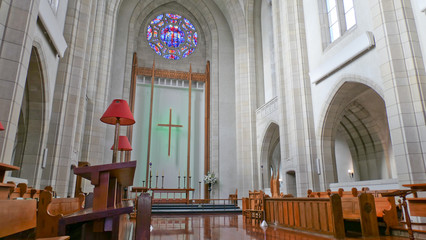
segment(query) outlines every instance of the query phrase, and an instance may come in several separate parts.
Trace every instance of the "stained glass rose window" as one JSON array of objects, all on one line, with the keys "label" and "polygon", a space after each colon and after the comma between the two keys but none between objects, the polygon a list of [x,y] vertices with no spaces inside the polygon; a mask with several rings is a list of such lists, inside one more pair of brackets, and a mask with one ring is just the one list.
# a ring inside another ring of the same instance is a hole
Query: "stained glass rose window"
[{"label": "stained glass rose window", "polygon": [[147,38],[149,46],[159,55],[167,59],[179,60],[188,56],[194,52],[198,42],[198,34],[194,25],[187,19],[178,14],[164,13],[166,14],[161,14],[154,18],[147,27]]}]

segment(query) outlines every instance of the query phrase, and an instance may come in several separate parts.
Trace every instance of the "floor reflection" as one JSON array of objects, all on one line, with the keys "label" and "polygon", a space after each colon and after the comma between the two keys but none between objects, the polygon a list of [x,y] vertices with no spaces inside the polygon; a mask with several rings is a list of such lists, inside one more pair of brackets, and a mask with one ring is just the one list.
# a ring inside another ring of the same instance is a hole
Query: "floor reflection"
[{"label": "floor reflection", "polygon": [[[247,239],[266,239],[271,240],[278,239],[289,240],[332,239],[332,238],[281,229],[281,228],[270,227],[263,229],[259,226],[254,226],[250,224],[246,224],[243,220],[241,215],[234,214],[220,215],[188,215],[184,216],[180,215],[157,215],[152,217],[152,224],[154,228],[151,234],[151,239],[159,239],[163,240],[172,239],[183,239],[181,240],[194,239],[228,239],[232,240]],[[387,237],[376,238],[381,239],[398,240],[402,239],[406,240],[409,238]]]}]

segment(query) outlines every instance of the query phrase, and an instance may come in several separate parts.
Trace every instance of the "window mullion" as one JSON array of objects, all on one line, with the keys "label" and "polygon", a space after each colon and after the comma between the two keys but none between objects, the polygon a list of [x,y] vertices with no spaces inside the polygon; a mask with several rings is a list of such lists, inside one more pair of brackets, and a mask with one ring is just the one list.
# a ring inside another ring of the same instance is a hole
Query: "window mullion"
[{"label": "window mullion", "polygon": [[336,3],[338,11],[338,17],[340,26],[340,30],[341,36],[343,35],[346,30],[346,26],[345,13],[344,9],[343,0],[336,0]]}]

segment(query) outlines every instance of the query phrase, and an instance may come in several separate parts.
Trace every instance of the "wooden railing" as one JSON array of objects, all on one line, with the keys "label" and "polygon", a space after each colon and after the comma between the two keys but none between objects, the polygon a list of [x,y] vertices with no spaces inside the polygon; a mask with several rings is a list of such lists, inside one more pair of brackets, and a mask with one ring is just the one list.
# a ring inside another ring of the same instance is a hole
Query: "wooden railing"
[{"label": "wooden railing", "polygon": [[328,198],[264,198],[265,221],[269,224],[274,224],[280,226],[319,233],[323,234],[332,235],[337,238],[341,238],[345,237],[345,233],[344,226],[341,199],[339,195],[335,194]]}]

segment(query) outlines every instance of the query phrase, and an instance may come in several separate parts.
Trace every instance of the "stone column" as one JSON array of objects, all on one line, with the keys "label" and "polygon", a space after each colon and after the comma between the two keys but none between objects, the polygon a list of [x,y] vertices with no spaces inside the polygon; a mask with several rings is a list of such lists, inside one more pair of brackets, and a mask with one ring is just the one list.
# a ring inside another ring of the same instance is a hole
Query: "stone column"
[{"label": "stone column", "polygon": [[78,128],[77,121],[79,114],[79,108],[81,99],[81,95],[86,96],[80,89],[84,88],[83,83],[83,73],[85,60],[88,56],[86,52],[89,28],[91,19],[91,7],[92,5],[90,0],[70,0],[68,3],[67,18],[65,23],[64,36],[69,46],[65,52],[64,56],[60,61],[56,80],[53,103],[51,125],[48,138],[48,161],[42,176],[43,181],[42,185],[52,185],[59,196],[67,196],[68,186],[71,172],[70,168],[72,164],[78,167],[79,150],[75,145],[74,138]]},{"label": "stone column", "polygon": [[400,0],[376,0],[371,2],[371,9],[373,18],[376,47],[380,57],[380,69],[383,81],[384,91],[384,98],[387,112],[392,144],[399,182],[400,184],[425,182],[426,176],[426,144],[425,105],[426,81],[423,57],[421,53],[417,30],[410,1]]},{"label": "stone column", "polygon": [[296,175],[296,181],[298,196],[302,196],[308,188],[319,188],[317,177],[314,173],[312,164],[316,156],[315,138],[312,103],[311,92],[311,85],[308,74],[309,70],[307,55],[306,39],[303,9],[303,0],[280,1],[276,0],[272,2],[274,14],[273,20],[276,35],[275,39],[277,44],[277,63],[278,97],[280,112],[280,126],[281,168],[283,171],[282,179],[286,179],[285,173],[290,170],[294,170]]}]

